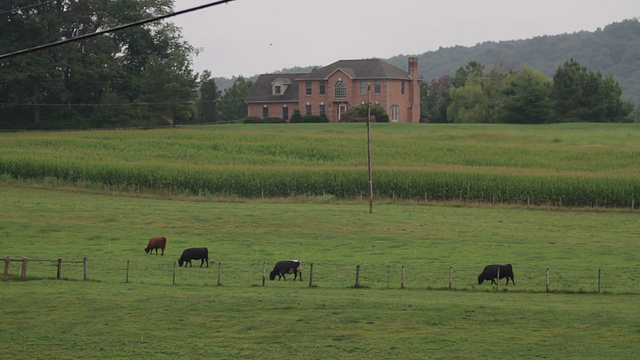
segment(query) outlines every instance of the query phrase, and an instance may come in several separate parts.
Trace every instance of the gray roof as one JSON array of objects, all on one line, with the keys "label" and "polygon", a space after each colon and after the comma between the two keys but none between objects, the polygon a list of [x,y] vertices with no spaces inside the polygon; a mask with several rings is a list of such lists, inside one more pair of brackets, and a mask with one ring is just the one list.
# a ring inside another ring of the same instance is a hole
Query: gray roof
[{"label": "gray roof", "polygon": [[361,59],[359,60],[341,60],[321,68],[299,77],[296,79],[303,80],[321,80],[326,79],[334,73],[339,70],[343,71],[346,75],[353,79],[392,79],[411,80],[409,73],[380,59]]},{"label": "gray roof", "polygon": [[[245,99],[245,103],[254,102],[298,102],[298,83],[295,79],[306,74],[302,73],[291,73],[289,74],[283,73],[277,74],[263,74],[258,77],[251,88],[249,94]],[[280,95],[272,95],[272,84],[276,79],[280,79],[284,83],[290,82],[285,92]]]},{"label": "gray roof", "polygon": [[[380,59],[361,59],[359,60],[341,60],[308,73],[291,73],[263,74],[258,77],[254,83],[248,95],[245,99],[245,103],[292,102],[298,102],[299,82],[307,80],[326,80],[339,69],[352,79],[388,79],[411,80],[411,78],[407,72]],[[285,84],[290,80],[290,84],[282,95],[272,95],[272,83],[278,79]]]}]

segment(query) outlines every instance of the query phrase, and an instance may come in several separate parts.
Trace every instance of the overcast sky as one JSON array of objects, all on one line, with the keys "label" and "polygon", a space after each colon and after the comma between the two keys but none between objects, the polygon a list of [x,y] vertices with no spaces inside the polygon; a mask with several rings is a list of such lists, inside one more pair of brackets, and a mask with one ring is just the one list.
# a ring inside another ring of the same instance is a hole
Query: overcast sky
[{"label": "overcast sky", "polygon": [[[445,0],[236,0],[229,3],[169,18],[182,29],[183,38],[192,45],[203,50],[194,60],[195,71],[210,70],[214,77],[250,76],[296,66],[327,65],[340,59],[388,58],[398,55],[413,55],[457,45],[470,46],[487,41],[514,40],[581,31],[593,31],[614,22],[640,17],[640,0]],[[175,0],[175,11],[214,2],[214,0]]]}]

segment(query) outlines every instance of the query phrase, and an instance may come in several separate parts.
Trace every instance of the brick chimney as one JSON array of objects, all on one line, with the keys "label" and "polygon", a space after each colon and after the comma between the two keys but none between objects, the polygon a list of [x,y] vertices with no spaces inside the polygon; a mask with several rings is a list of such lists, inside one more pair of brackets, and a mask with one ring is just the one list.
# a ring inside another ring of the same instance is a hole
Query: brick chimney
[{"label": "brick chimney", "polygon": [[420,122],[420,87],[418,71],[418,59],[415,57],[408,57],[408,72],[411,79],[409,89],[410,99],[410,107],[408,110],[409,118],[409,122],[416,123]]}]

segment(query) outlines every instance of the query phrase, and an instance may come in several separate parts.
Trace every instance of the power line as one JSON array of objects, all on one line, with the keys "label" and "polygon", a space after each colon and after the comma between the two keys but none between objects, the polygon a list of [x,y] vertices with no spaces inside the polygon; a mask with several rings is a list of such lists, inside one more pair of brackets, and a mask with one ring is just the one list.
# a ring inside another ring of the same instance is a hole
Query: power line
[{"label": "power line", "polygon": [[34,52],[39,50],[85,39],[132,27],[143,25],[152,22],[166,19],[167,18],[195,11],[231,2],[236,0],[221,0],[215,2],[167,14],[127,24],[104,30],[71,38],[58,41],[6,54],[0,55],[0,60],[23,54]]}]

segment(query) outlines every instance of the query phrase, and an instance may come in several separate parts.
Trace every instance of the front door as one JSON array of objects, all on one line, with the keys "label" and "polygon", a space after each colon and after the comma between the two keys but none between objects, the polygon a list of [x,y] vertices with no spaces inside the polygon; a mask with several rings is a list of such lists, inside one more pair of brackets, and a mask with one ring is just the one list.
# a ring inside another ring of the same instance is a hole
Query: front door
[{"label": "front door", "polygon": [[341,115],[347,111],[347,104],[338,104],[337,110],[338,114],[337,115],[338,122],[342,121],[341,120]]}]

